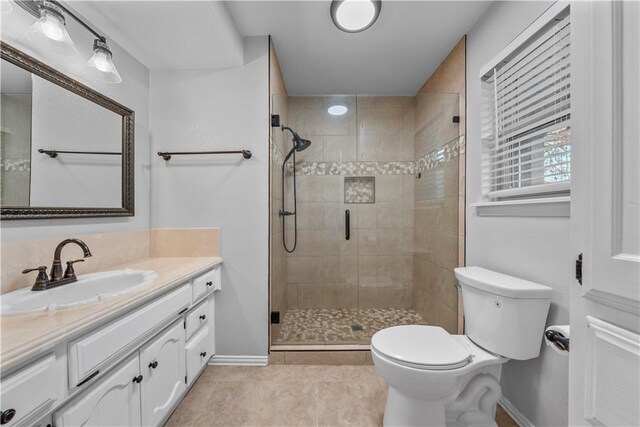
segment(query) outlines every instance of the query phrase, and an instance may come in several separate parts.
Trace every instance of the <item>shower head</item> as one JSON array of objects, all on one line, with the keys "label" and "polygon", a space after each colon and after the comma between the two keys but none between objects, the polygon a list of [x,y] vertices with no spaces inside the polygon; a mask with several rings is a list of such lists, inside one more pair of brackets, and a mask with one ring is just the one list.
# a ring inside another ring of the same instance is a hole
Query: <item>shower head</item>
[{"label": "shower head", "polygon": [[311,144],[310,140],[300,138],[300,136],[290,128],[282,125],[282,131],[287,130],[291,132],[292,134],[293,147],[288,153],[285,157],[284,162],[288,160],[295,151],[299,152],[303,151],[308,148]]},{"label": "shower head", "polygon": [[292,140],[294,144],[294,149],[299,152],[304,150],[308,148],[311,144],[310,140],[303,139],[294,131],[290,128],[285,126],[282,126],[282,131],[287,130],[291,132],[292,134]]},{"label": "shower head", "polygon": [[306,139],[298,138],[296,142],[295,148],[298,152],[302,151],[306,149],[311,145],[311,141]]}]

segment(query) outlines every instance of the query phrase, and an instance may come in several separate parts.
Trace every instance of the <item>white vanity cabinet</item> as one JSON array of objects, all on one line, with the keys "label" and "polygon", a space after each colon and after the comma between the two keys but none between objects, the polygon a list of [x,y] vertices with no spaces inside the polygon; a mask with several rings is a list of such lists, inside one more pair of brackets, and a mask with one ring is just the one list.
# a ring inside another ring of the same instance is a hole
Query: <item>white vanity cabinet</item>
[{"label": "white vanity cabinet", "polygon": [[27,425],[44,427],[51,424],[57,427],[85,425],[98,426],[158,426],[165,422],[206,365],[215,350],[214,323],[215,291],[220,289],[220,264],[174,287],[85,334],[73,337],[27,364],[3,376],[0,391],[2,425],[15,426]]},{"label": "white vanity cabinet", "polygon": [[80,397],[54,415],[55,425],[59,427],[71,426],[141,426],[141,384],[137,380],[139,376],[139,355],[135,354]]},{"label": "white vanity cabinet", "polygon": [[140,371],[143,378],[142,385],[142,421],[145,426],[159,425],[173,408],[173,404],[177,402],[186,389],[185,344],[185,330],[183,324],[183,320],[179,320],[162,332],[140,350]]}]

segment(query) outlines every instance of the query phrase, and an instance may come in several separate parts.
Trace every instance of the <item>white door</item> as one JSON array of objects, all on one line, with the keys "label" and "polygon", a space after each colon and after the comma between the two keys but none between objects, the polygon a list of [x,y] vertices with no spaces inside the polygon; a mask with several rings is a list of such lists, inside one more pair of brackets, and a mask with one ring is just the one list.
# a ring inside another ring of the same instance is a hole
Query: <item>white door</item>
[{"label": "white door", "polygon": [[157,426],[171,410],[186,388],[185,379],[186,374],[185,357],[185,332],[182,319],[167,328],[140,350],[140,371],[144,378],[142,384],[142,404],[143,426]]},{"label": "white door", "polygon": [[573,2],[571,6],[572,24],[572,130],[572,245],[576,255],[583,253],[582,285],[574,279],[571,286],[571,334],[569,403],[569,425],[613,425],[640,426],[640,302],[640,217],[639,212],[640,174],[640,107],[640,91],[638,83],[640,76],[640,2],[607,2]]},{"label": "white door", "polygon": [[133,379],[139,380],[139,359],[137,355],[128,360],[111,374],[101,380],[93,388],[86,392],[78,399],[55,414],[55,425],[59,427],[68,426],[141,426],[140,383]]}]

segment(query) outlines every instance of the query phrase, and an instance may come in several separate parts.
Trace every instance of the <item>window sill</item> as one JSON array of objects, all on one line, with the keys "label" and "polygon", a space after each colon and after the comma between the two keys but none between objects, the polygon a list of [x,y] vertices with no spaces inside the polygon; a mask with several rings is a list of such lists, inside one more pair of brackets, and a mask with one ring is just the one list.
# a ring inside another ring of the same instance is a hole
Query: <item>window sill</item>
[{"label": "window sill", "polygon": [[471,206],[476,208],[477,216],[498,217],[570,217],[570,196],[555,197],[535,199],[472,203]]}]

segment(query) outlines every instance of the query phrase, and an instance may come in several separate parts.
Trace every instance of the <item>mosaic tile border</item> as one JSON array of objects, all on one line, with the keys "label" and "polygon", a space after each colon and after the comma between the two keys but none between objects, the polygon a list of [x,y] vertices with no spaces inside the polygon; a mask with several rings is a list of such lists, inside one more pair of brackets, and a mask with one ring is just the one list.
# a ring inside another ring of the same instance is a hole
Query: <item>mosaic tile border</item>
[{"label": "mosaic tile border", "polygon": [[458,158],[461,152],[464,152],[464,136],[460,137],[448,142],[423,156],[415,162],[414,171],[414,175],[419,175],[425,171],[436,167],[443,163],[451,161]]},{"label": "mosaic tile border", "polygon": [[[296,164],[296,174],[304,176],[322,176],[326,175],[333,176],[361,176],[384,175],[412,175],[414,170],[414,161],[395,161],[387,162],[367,161],[365,162],[301,162]],[[292,166],[288,166],[287,173],[291,174],[292,170]]]},{"label": "mosaic tile border", "polygon": [[0,165],[2,172],[28,172],[31,170],[30,159],[2,159]]},{"label": "mosaic tile border", "polygon": [[[296,167],[296,175],[301,176],[365,176],[388,175],[418,175],[441,164],[457,159],[464,150],[465,141],[464,136],[460,137],[448,142],[423,156],[415,161],[374,161],[326,162],[297,162]],[[271,138],[271,156],[274,163],[281,167],[285,158]],[[293,172],[293,164],[287,163],[286,174],[290,176]]]}]

